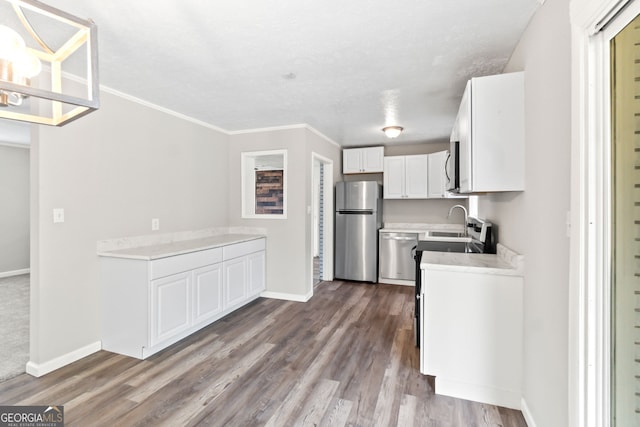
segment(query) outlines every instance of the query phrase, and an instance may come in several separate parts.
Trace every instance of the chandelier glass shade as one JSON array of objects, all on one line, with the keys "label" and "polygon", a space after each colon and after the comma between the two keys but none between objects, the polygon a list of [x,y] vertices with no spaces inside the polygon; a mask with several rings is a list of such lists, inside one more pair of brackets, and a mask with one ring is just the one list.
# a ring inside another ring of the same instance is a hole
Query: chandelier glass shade
[{"label": "chandelier glass shade", "polygon": [[[99,95],[97,45],[97,29],[93,21],[81,19],[34,0],[0,0],[5,3],[6,9],[11,8],[15,14],[13,25],[0,24],[0,118],[57,126],[62,126],[99,108]],[[37,23],[49,35],[56,33],[56,47],[41,38],[32,21]]]}]

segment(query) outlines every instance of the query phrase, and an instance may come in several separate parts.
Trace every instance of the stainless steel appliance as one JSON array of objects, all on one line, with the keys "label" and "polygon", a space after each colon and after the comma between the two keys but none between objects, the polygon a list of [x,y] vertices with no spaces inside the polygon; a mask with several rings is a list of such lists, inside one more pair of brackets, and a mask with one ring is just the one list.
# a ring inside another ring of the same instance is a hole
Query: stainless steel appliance
[{"label": "stainless steel appliance", "polygon": [[460,166],[459,145],[459,141],[451,141],[449,154],[445,163],[446,186],[446,190],[453,192],[459,192],[460,186]]},{"label": "stainless steel appliance", "polygon": [[[420,348],[420,327],[421,323],[420,302],[421,291],[422,285],[420,264],[422,260],[423,251],[453,252],[472,253],[495,253],[496,249],[494,237],[494,228],[492,224],[479,218],[469,217],[466,224],[467,229],[468,241],[461,241],[459,237],[448,241],[442,238],[435,240],[420,240],[417,245],[415,252],[415,284],[414,327],[416,346]],[[451,233],[439,233],[443,236]],[[465,233],[460,233],[461,237]]]},{"label": "stainless steel appliance", "polygon": [[381,231],[379,236],[380,240],[379,245],[379,268],[380,280],[389,279],[415,281],[415,275],[414,251],[418,242],[418,234],[416,233]]},{"label": "stainless steel appliance", "polygon": [[378,232],[382,224],[382,187],[376,181],[355,181],[353,182],[337,182],[336,189],[335,253],[335,278],[358,281],[378,282]]}]

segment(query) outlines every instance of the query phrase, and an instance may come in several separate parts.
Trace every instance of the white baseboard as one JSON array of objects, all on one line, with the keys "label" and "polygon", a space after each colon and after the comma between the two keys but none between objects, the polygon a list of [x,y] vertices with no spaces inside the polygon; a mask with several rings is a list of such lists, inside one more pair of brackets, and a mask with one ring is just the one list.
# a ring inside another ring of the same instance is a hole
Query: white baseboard
[{"label": "white baseboard", "polygon": [[32,376],[39,377],[65,366],[96,352],[102,349],[101,341],[98,341],[76,350],[40,364],[30,361],[26,365],[26,372]]},{"label": "white baseboard", "polygon": [[522,412],[528,427],[537,427],[537,426],[529,409],[524,398],[522,398],[521,403],[521,412]]},{"label": "white baseboard", "polygon": [[415,286],[415,281],[406,280],[402,280],[385,278],[379,278],[378,281],[379,284],[388,284],[406,286]]},{"label": "white baseboard", "polygon": [[306,302],[310,300],[313,295],[312,291],[305,295],[293,294],[268,291],[263,291],[260,296],[262,297],[276,299],[291,301],[300,302]]},{"label": "white baseboard", "polygon": [[454,380],[449,380],[436,376],[435,383],[435,388],[436,394],[440,394],[457,398],[520,410],[522,401],[521,393],[516,392],[499,388],[467,383]]},{"label": "white baseboard", "polygon": [[30,268],[25,268],[27,269],[14,270],[12,271],[0,272],[0,278],[3,278],[16,276],[30,273]]}]

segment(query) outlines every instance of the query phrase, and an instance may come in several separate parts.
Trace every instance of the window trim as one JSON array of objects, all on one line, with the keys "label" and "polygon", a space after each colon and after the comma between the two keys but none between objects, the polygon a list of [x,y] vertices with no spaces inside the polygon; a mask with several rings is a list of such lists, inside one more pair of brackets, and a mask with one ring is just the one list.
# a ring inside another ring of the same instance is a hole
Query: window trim
[{"label": "window trim", "polygon": [[[288,185],[287,154],[288,150],[283,149],[276,150],[241,152],[241,218],[246,219],[287,219]],[[255,158],[262,156],[272,156],[279,154],[283,156],[283,214],[255,214],[255,178],[252,179],[248,178],[249,173],[255,176]],[[250,199],[253,203],[248,203]]]}]

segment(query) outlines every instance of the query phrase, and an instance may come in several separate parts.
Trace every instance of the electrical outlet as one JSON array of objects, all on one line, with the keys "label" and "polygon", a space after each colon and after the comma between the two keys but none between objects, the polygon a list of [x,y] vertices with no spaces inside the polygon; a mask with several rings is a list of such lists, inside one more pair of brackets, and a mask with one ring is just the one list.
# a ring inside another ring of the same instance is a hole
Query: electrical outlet
[{"label": "electrical outlet", "polygon": [[64,223],[65,220],[64,215],[64,209],[60,208],[54,208],[53,211],[53,223]]},{"label": "electrical outlet", "polygon": [[157,231],[160,229],[160,225],[159,220],[158,218],[153,218],[151,221],[151,227],[152,231]]}]

